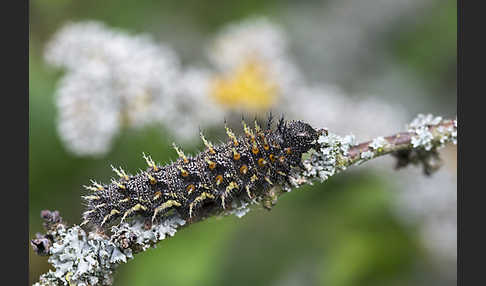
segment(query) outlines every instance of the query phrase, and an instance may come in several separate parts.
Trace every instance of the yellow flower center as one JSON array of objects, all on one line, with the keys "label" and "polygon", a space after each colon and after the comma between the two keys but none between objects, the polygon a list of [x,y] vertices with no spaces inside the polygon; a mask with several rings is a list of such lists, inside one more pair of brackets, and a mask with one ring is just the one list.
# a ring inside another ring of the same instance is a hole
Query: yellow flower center
[{"label": "yellow flower center", "polygon": [[275,104],[278,99],[277,87],[275,83],[270,80],[266,70],[262,63],[254,60],[248,60],[236,68],[234,72],[228,75],[217,78],[212,82],[210,96],[218,103],[229,109],[252,111],[265,111],[269,109]]}]

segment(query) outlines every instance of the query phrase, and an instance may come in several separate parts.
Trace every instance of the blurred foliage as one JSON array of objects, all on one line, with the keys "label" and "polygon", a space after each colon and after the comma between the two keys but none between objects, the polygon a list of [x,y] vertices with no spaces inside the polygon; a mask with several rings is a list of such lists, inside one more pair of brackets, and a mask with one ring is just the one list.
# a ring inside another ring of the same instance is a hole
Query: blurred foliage
[{"label": "blurred foliage", "polygon": [[[457,46],[457,1],[442,1],[434,5],[434,14],[427,17],[423,17],[421,21],[415,24],[414,28],[410,29],[402,34],[395,35],[396,40],[390,41],[399,59],[406,65],[410,67],[425,81],[436,88],[455,89],[455,83],[456,77],[455,68],[457,64],[455,55]],[[442,47],[437,50],[437,46]]]},{"label": "blurred foliage", "polygon": [[[241,219],[234,217],[214,218],[181,231],[173,238],[159,244],[157,248],[139,255],[118,271],[116,285],[375,285],[409,285],[423,271],[433,271],[428,268],[417,270],[417,265],[427,264],[414,229],[404,226],[390,211],[390,200],[393,193],[380,177],[369,173],[354,173],[334,178],[324,184],[301,188],[284,196],[270,213],[263,210],[254,210]],[[209,33],[227,22],[257,13],[269,15],[276,14],[286,2],[268,1],[161,1],[147,0],[141,1],[115,0],[95,1],[37,0],[30,2],[31,34],[30,38],[29,91],[30,128],[29,133],[29,183],[30,237],[42,230],[39,215],[41,209],[57,209],[69,223],[79,223],[82,209],[80,195],[84,192],[81,187],[92,179],[107,182],[112,175],[110,164],[122,166],[132,172],[145,167],[140,153],[147,152],[160,163],[165,163],[176,157],[168,141],[156,127],[135,131],[126,131],[117,139],[111,152],[105,158],[77,158],[66,152],[58,138],[55,121],[56,113],[53,97],[56,83],[63,72],[47,67],[42,59],[43,46],[52,33],[66,22],[87,19],[99,19],[110,25],[138,32],[156,33],[160,29],[171,30],[171,20],[176,26],[185,21]],[[442,60],[454,52],[449,42],[455,40],[456,14],[455,1],[438,1],[442,4],[414,31],[395,36],[392,42],[399,56],[427,80],[443,83],[451,75],[443,75],[444,65],[456,64]],[[30,281],[35,282],[40,274],[48,270],[47,258],[37,256],[30,250]],[[444,43],[444,50],[437,50],[435,40]]]}]

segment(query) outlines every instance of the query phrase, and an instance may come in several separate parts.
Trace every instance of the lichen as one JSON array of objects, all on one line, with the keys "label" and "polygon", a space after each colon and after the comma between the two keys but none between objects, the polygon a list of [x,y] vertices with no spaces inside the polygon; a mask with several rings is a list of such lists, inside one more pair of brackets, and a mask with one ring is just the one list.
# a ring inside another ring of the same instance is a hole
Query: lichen
[{"label": "lichen", "polygon": [[386,145],[388,144],[387,140],[383,137],[378,137],[374,139],[373,140],[369,145],[369,147],[376,151],[381,152]]},{"label": "lichen", "polygon": [[364,160],[368,160],[373,158],[374,156],[374,152],[373,152],[369,150],[367,151],[365,151],[361,153],[360,158]]},{"label": "lichen", "polygon": [[[420,114],[408,125],[408,131],[416,134],[411,139],[412,148],[422,148],[427,151],[431,151],[433,149],[443,147],[448,142],[452,142],[453,144],[457,144],[457,119],[453,120],[453,124],[447,127],[438,125],[443,122],[443,118],[439,116],[435,117],[431,114],[426,115]],[[435,131],[430,128],[436,126]]]},{"label": "lichen", "polygon": [[144,250],[169,236],[173,236],[179,226],[185,225],[185,221],[177,216],[173,216],[166,220],[147,229],[142,221],[138,220],[112,227],[112,234],[110,238],[96,232],[87,233],[77,225],[68,228],[61,223],[49,234],[55,237],[55,242],[49,250],[50,257],[47,261],[54,266],[55,270],[51,270],[40,277],[40,281],[34,285],[75,285],[79,286],[96,285],[112,285],[113,272],[119,264],[125,263],[133,257],[132,249],[127,247],[125,239],[135,244]]},{"label": "lichen", "polygon": [[160,223],[154,224],[149,227],[148,228],[144,220],[136,219],[129,223],[121,223],[123,224],[111,228],[112,233],[111,240],[115,241],[117,245],[123,245],[124,243],[123,239],[127,239],[137,245],[136,246],[144,251],[154,245],[159,241],[163,240],[169,236],[174,236],[179,226],[182,226],[187,222],[175,214],[161,221]]},{"label": "lichen", "polygon": [[238,203],[235,199],[232,203],[232,209],[227,213],[232,214],[233,214],[239,218],[240,218],[246,215],[250,210],[250,203],[249,203],[242,201],[238,201]]},{"label": "lichen", "polygon": [[113,271],[118,265],[120,260],[127,261],[127,258],[132,258],[131,252],[119,249],[118,246],[101,235],[96,233],[92,233],[88,234],[78,226],[68,228],[63,224],[58,224],[55,230],[50,234],[57,238],[53,245],[49,250],[50,257],[47,261],[54,266],[55,270],[42,275],[38,285],[73,285],[84,286],[97,284],[104,285],[110,285],[112,280],[112,275]]},{"label": "lichen", "polygon": [[437,125],[442,122],[442,117],[439,116],[435,117],[431,114],[424,115],[420,113],[408,126],[408,132],[414,132],[416,135],[411,138],[411,143],[414,148],[423,148],[427,151],[430,151],[434,147],[432,143],[434,137],[429,127]]},{"label": "lichen", "polygon": [[432,126],[437,125],[442,122],[442,117],[438,116],[434,116],[431,114],[423,115],[425,114],[419,114],[409,123],[408,127],[409,131],[413,131],[413,129],[418,128],[420,128],[426,126]]},{"label": "lichen", "polygon": [[355,139],[353,135],[349,135],[342,137],[332,133],[328,133],[327,135],[324,134],[319,137],[317,142],[320,146],[319,150],[311,155],[309,159],[304,161],[303,164],[305,170],[293,177],[291,182],[296,186],[300,184],[303,178],[309,179],[318,178],[322,182],[326,180],[337,172],[337,171],[346,169],[348,157],[347,157],[349,149],[355,144]]}]

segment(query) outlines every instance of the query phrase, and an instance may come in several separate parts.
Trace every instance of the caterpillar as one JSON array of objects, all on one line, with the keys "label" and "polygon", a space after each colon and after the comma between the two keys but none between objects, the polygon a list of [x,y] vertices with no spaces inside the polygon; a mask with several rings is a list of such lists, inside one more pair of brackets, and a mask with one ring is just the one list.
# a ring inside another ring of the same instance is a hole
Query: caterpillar
[{"label": "caterpillar", "polygon": [[317,145],[317,139],[324,129],[316,130],[308,124],[301,121],[285,121],[282,116],[275,130],[272,130],[272,116],[270,115],[265,129],[261,128],[255,119],[255,126],[253,130],[242,120],[244,134],[237,137],[225,123],[225,127],[229,140],[225,143],[215,146],[207,140],[201,131],[200,136],[206,148],[194,156],[186,156],[181,149],[173,145],[179,157],[174,163],[163,166],[156,165],[150,156],[143,155],[148,165],[147,169],[135,175],[129,175],[122,169],[112,168],[119,178],[114,180],[109,184],[102,184],[92,181],[92,185],[84,187],[92,193],[82,197],[87,202],[81,225],[90,224],[100,228],[110,225],[119,218],[121,222],[135,215],[140,215],[154,222],[170,212],[176,211],[183,219],[192,219],[204,208],[226,209],[234,198],[249,202],[256,196],[263,194],[275,185],[290,184],[289,177],[292,167],[301,166],[302,155]]}]

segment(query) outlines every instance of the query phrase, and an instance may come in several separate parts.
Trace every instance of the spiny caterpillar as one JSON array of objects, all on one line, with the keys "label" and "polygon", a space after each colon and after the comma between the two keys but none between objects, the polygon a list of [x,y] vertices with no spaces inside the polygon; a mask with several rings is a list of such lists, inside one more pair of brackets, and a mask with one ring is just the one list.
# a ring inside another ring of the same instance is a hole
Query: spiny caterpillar
[{"label": "spiny caterpillar", "polygon": [[225,124],[226,132],[229,138],[227,143],[215,147],[200,133],[201,138],[207,149],[192,157],[186,156],[175,144],[174,147],[179,157],[174,163],[164,166],[157,166],[152,159],[144,154],[145,159],[149,167],[145,171],[135,175],[129,175],[122,169],[113,169],[120,178],[105,185],[92,181],[92,186],[85,186],[92,194],[83,197],[87,202],[87,209],[83,214],[83,225],[88,223],[100,228],[108,225],[121,218],[120,222],[137,214],[149,219],[153,222],[172,211],[176,211],[183,219],[193,219],[202,208],[211,208],[226,209],[234,198],[247,202],[266,192],[275,185],[290,184],[289,177],[291,168],[301,165],[302,154],[316,146],[317,139],[324,130],[316,130],[308,124],[301,121],[284,121],[283,116],[278,123],[276,130],[271,130],[272,118],[270,114],[266,130],[262,129],[255,120],[255,129],[253,130],[242,120],[244,135],[237,137]]}]

